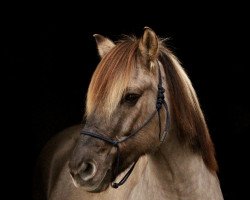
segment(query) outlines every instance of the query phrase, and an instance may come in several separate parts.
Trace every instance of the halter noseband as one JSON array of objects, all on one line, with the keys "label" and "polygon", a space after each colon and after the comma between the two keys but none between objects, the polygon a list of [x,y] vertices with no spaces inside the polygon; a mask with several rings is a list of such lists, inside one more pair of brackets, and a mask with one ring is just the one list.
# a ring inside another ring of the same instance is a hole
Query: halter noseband
[{"label": "halter noseband", "polygon": [[[102,140],[116,147],[117,151],[116,159],[116,163],[113,175],[112,186],[113,188],[117,188],[122,185],[123,185],[130,175],[134,168],[137,161],[135,161],[129,170],[125,175],[118,183],[114,182],[118,174],[120,159],[120,153],[119,144],[126,141],[134,136],[152,120],[156,113],[158,113],[159,123],[159,138],[161,143],[165,140],[166,136],[169,131],[170,123],[170,117],[168,107],[166,102],[164,98],[165,98],[164,94],[165,90],[162,86],[162,80],[160,68],[160,65],[158,65],[158,77],[159,75],[158,89],[157,96],[156,109],[150,116],[143,124],[143,125],[138,128],[135,130],[129,135],[123,139],[119,140],[116,140],[108,137],[104,135],[93,132],[86,131],[82,130],[81,134],[89,136],[97,139]],[[163,105],[166,111],[167,116],[166,117],[166,123],[164,131],[162,137],[161,134],[161,127],[160,110],[162,106]]]}]

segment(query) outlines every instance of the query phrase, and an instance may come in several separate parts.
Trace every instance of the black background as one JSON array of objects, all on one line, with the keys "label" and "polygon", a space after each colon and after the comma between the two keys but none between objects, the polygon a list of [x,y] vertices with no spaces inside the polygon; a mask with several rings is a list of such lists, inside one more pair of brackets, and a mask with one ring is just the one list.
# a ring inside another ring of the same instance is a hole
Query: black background
[{"label": "black background", "polygon": [[249,33],[248,29],[249,22],[245,6],[240,4],[206,5],[176,5],[161,4],[136,6],[125,2],[116,5],[112,8],[100,4],[96,2],[95,5],[58,5],[53,8],[49,5],[9,5],[3,22],[4,62],[2,69],[4,92],[3,99],[7,101],[3,105],[7,111],[5,115],[9,122],[7,131],[3,133],[6,137],[5,143],[11,147],[1,158],[7,163],[6,176],[13,175],[13,178],[8,178],[7,189],[19,188],[18,192],[9,192],[10,197],[23,195],[27,199],[31,197],[32,174],[37,157],[41,149],[49,139],[59,131],[67,127],[81,122],[84,111],[84,101],[88,84],[92,74],[99,60],[96,49],[93,33],[99,33],[115,40],[119,39],[121,34],[141,36],[144,26],[149,26],[161,37],[170,39],[167,43],[181,61],[191,80],[197,93],[209,127],[216,148],[218,161],[220,169],[219,174],[222,189],[225,199],[242,199],[247,192],[244,181],[247,173],[246,163],[249,159],[247,155],[250,118],[249,97],[249,58]]}]

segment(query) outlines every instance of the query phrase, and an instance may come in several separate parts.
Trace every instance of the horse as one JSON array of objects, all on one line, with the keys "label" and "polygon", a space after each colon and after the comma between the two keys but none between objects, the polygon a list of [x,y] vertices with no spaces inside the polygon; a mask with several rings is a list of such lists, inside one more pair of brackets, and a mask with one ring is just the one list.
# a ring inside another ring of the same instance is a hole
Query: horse
[{"label": "horse", "polygon": [[35,200],[106,200],[110,199],[129,200],[175,199],[196,200],[221,200],[223,197],[217,175],[218,167],[216,159],[214,146],[210,136],[208,128],[195,91],[189,78],[175,55],[166,46],[164,40],[160,39],[152,29],[146,27],[140,39],[128,36],[115,43],[109,39],[99,34],[94,35],[101,60],[96,69],[90,82],[87,94],[84,124],[71,127],[63,131],[50,140],[43,150],[37,163],[36,181],[34,194]]}]

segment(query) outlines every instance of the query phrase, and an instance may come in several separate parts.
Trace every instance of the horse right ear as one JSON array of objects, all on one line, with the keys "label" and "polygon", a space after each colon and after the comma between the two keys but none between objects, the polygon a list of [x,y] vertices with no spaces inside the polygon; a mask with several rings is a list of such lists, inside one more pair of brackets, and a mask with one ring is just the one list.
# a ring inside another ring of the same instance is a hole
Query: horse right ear
[{"label": "horse right ear", "polygon": [[154,63],[158,55],[159,47],[157,34],[156,36],[155,32],[150,28],[145,26],[143,35],[139,42],[139,49],[143,57],[149,66],[150,70],[154,69]]},{"label": "horse right ear", "polygon": [[98,52],[101,58],[107,54],[114,46],[115,48],[115,44],[109,39],[103,36],[98,34],[94,34],[93,36],[94,36],[96,41]]},{"label": "horse right ear", "polygon": [[152,29],[148,27],[144,27],[144,33],[141,39],[140,40],[139,44],[139,48],[141,52],[142,55],[147,59],[151,61],[154,61],[156,59],[158,52],[159,47],[158,40],[158,39],[155,33]]}]

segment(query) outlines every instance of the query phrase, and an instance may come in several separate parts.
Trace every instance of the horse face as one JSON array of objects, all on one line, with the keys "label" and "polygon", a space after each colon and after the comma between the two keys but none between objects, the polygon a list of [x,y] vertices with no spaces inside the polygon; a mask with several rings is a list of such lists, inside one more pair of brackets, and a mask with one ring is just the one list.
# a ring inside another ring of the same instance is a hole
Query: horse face
[{"label": "horse face", "polygon": [[[157,92],[157,82],[156,82],[153,74],[142,68],[138,68],[134,73],[133,77],[121,98],[118,105],[109,118],[100,105],[93,113],[87,117],[84,129],[86,131],[98,133],[117,140],[121,139],[129,135],[134,130],[141,126],[150,116],[154,112]],[[72,177],[76,185],[84,186],[88,191],[97,192],[106,189],[111,181],[114,169],[116,154],[116,148],[104,141],[91,137],[85,135],[81,135],[74,150],[69,164]],[[121,154],[119,170],[119,174],[142,155],[155,149],[159,142],[158,135],[154,133],[158,130],[157,116],[152,121],[135,136],[123,143],[119,144]]]},{"label": "horse face", "polygon": [[[119,140],[125,137],[142,125],[152,114],[156,108],[157,86],[158,82],[156,66],[156,62],[151,62],[152,52],[154,52],[149,44],[154,43],[155,48],[155,35],[147,32],[145,38],[144,37],[137,43],[133,41],[133,45],[121,43],[114,48],[112,42],[98,35],[97,43],[99,41],[105,48],[98,47],[100,55],[105,55],[92,78],[89,88],[87,99],[87,113],[84,131],[94,132],[116,140]],[[87,191],[98,192],[105,190],[114,177],[113,176],[116,154],[116,148],[109,143],[86,135],[81,135],[72,154],[69,164],[70,172],[75,185],[84,187]],[[158,118],[156,115],[150,123],[141,130],[138,134],[124,142],[119,144],[120,152],[119,174],[123,171],[141,156],[156,149],[159,143],[158,131]],[[133,67],[128,66],[125,70],[123,61],[131,58],[136,57]],[[108,53],[105,51],[111,48],[115,49]],[[144,56],[151,54],[150,58]],[[112,59],[117,59],[111,63]],[[114,68],[110,70],[110,65]],[[130,47],[132,50],[125,49]]]}]

